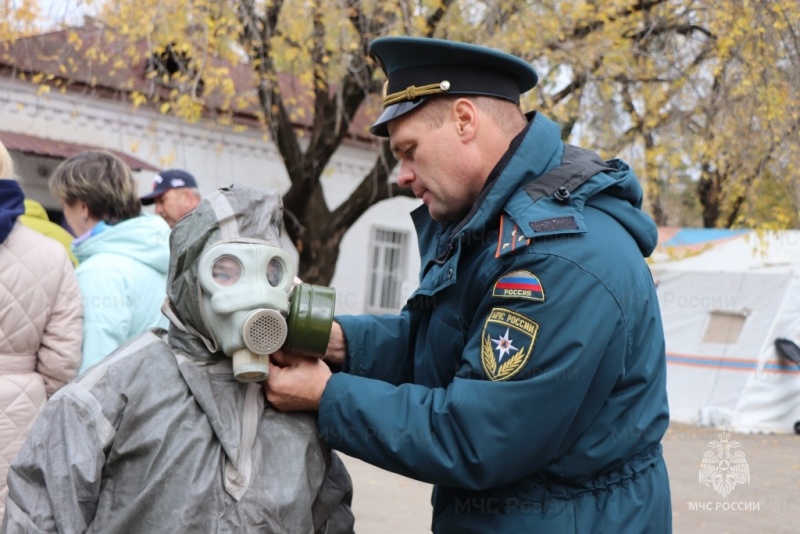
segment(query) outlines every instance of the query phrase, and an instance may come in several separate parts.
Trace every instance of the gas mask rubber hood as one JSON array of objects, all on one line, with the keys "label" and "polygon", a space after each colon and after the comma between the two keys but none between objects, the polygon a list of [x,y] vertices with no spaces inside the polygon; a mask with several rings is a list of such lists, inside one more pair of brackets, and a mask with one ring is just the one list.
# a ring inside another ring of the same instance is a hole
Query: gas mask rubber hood
[{"label": "gas mask rubber hood", "polygon": [[264,378],[268,369],[266,355],[280,348],[288,336],[286,348],[307,354],[321,356],[327,345],[336,293],[330,288],[305,284],[293,288],[294,268],[291,258],[281,247],[282,200],[277,192],[234,186],[212,192],[192,212],[177,223],[170,236],[171,254],[166,303],[162,309],[170,320],[170,346],[195,359],[216,361],[226,356],[234,357],[234,374],[240,381],[257,381]]}]

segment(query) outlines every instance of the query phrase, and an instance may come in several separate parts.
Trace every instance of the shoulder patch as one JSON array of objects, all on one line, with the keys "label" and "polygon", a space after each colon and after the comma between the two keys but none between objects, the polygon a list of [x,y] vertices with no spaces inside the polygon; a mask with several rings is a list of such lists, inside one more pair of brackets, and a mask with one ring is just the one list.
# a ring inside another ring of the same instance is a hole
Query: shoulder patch
[{"label": "shoulder patch", "polygon": [[545,298],[543,287],[537,276],[530,272],[525,270],[518,270],[502,275],[495,283],[492,290],[492,296],[498,298],[505,298],[524,299],[543,302]]},{"label": "shoulder patch", "polygon": [[483,369],[487,377],[493,381],[501,381],[509,379],[523,369],[530,358],[538,333],[539,325],[530,319],[513,311],[502,308],[493,308],[485,321],[482,333],[481,350],[481,360]]},{"label": "shoulder patch", "polygon": [[498,258],[503,255],[510,253],[518,249],[526,246],[530,244],[530,239],[526,238],[518,226],[506,214],[500,216],[498,242],[495,257]]}]

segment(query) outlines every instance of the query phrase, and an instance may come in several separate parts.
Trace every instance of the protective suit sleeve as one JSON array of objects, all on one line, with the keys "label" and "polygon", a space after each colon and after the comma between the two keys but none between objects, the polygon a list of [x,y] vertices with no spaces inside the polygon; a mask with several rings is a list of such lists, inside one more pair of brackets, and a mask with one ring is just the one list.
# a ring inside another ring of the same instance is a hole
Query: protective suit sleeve
[{"label": "protective suit sleeve", "polygon": [[355,375],[364,376],[395,384],[400,384],[411,380],[411,359],[409,355],[409,338],[410,326],[408,314],[404,309],[399,315],[383,315],[337,316],[336,321],[341,325],[347,344],[347,356],[342,371]]},{"label": "protective suit sleeve", "polygon": [[[624,319],[613,295],[590,274],[579,270],[569,277],[553,277],[553,294],[588,305],[570,307],[570,316],[565,320],[563,303],[539,302],[491,299],[491,290],[482,298],[461,357],[462,369],[447,388],[433,388],[411,384],[394,385],[342,373],[330,377],[321,401],[319,419],[321,437],[335,449],[385,469],[429,483],[478,490],[501,486],[539,471],[561,455],[596,416],[622,372],[628,347]],[[464,371],[481,367],[481,358],[487,354],[484,324],[500,306],[536,322],[540,328],[528,362],[511,380],[493,381]],[[553,272],[562,272],[566,265],[555,265]],[[418,357],[435,358],[437,354],[425,354]]]},{"label": "protective suit sleeve", "polygon": [[112,426],[104,416],[97,400],[84,389],[73,387],[74,383],[52,397],[34,424],[22,448],[10,467],[8,475],[8,494],[4,527],[8,533],[55,532],[66,534],[87,532],[96,512],[106,451],[115,433]]},{"label": "protective suit sleeve", "polygon": [[84,305],[84,320],[83,359],[79,372],[82,373],[112,352],[128,339],[128,334],[131,328],[132,318],[131,296],[126,287],[124,277],[118,272],[91,270],[82,272],[79,268],[77,272]]}]

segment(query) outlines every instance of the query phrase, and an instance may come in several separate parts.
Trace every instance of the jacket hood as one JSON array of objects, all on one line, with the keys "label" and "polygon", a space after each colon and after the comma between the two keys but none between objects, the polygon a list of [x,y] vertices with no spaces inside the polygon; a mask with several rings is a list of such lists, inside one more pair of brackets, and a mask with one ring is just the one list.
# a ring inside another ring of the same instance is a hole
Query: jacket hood
[{"label": "jacket hood", "polygon": [[170,256],[167,289],[168,300],[162,309],[170,320],[169,341],[173,348],[195,359],[217,360],[225,357],[219,348],[207,324],[203,310],[201,289],[198,277],[198,262],[205,250],[214,244],[223,241],[257,240],[281,247],[280,236],[283,214],[282,198],[275,190],[268,191],[232,185],[211,193],[198,206],[175,225],[170,236]]},{"label": "jacket hood", "polygon": [[75,238],[65,228],[51,221],[44,207],[38,202],[32,199],[26,198],[24,202],[25,212],[17,219],[20,223],[45,235],[56,240],[64,246],[73,265],[77,267],[79,263],[72,251],[72,244]]},{"label": "jacket hood", "polygon": [[[565,146],[561,139],[559,126],[539,113],[535,113],[528,128],[517,141],[516,149],[512,148],[498,166],[496,178],[484,192],[484,200],[476,206],[455,237],[470,232],[480,232],[499,216],[498,206],[516,221],[526,238],[532,239],[585,231],[583,212],[586,205],[602,210],[618,221],[635,240],[644,257],[649,256],[657,244],[658,235],[655,223],[642,209],[643,192],[636,175],[624,161],[617,159],[605,161],[594,155],[599,172],[574,189],[566,200],[560,200],[551,195],[533,196],[521,186],[535,182],[543,175],[564,163]],[[569,217],[574,223],[574,227],[549,229],[548,221],[564,220]]]},{"label": "jacket hood", "polygon": [[167,241],[169,233],[169,227],[161,217],[143,213],[142,215],[123,221],[112,226],[108,226],[101,232],[77,244],[73,243],[72,249],[75,255],[81,263],[98,254],[108,253],[129,257],[152,268],[160,273],[166,274],[169,261],[169,251],[163,244]]},{"label": "jacket hood", "polygon": [[27,199],[27,197],[24,201],[24,208],[25,210],[24,215],[28,216],[32,218],[49,221],[49,217],[44,207],[38,202],[32,199]]},{"label": "jacket hood", "polygon": [[24,194],[20,186],[16,180],[10,179],[0,179],[0,243],[4,242],[8,236],[17,220],[18,217],[24,213]]},{"label": "jacket hood", "polygon": [[614,170],[603,174],[605,181],[599,179],[599,185],[595,191],[588,188],[589,193],[595,193],[586,199],[586,204],[605,212],[622,226],[634,240],[644,257],[649,257],[655,249],[658,243],[658,229],[653,219],[641,209],[643,200],[643,191],[636,175],[627,163],[620,159],[614,159],[607,162]]}]

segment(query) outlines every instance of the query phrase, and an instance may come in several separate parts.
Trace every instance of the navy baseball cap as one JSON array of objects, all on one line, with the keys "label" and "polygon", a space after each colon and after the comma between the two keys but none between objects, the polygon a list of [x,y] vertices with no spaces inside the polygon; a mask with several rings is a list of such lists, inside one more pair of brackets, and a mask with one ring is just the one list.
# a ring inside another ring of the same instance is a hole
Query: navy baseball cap
[{"label": "navy baseball cap", "polygon": [[141,197],[140,199],[143,205],[150,205],[154,203],[155,199],[166,193],[169,189],[188,188],[197,188],[197,184],[195,178],[189,173],[185,171],[177,169],[172,169],[163,171],[156,175],[153,182],[153,191],[150,193]]},{"label": "navy baseball cap", "polygon": [[490,96],[519,103],[521,95],[535,86],[538,81],[537,73],[531,65],[519,57],[491,48],[466,43],[430,38],[408,37],[382,37],[371,42],[369,52],[387,76],[383,93],[383,113],[371,127],[369,132],[379,137],[388,137],[387,123],[411,111],[423,103],[431,96],[457,94]]}]

